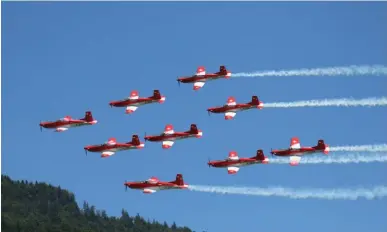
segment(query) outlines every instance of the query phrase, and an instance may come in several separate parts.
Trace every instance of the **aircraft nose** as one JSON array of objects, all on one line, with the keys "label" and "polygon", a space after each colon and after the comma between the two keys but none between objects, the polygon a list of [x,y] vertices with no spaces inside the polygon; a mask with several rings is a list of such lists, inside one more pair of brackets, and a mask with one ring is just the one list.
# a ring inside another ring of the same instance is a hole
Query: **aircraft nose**
[{"label": "aircraft nose", "polygon": [[128,188],[132,187],[132,183],[130,182],[125,182],[124,185],[127,189]]},{"label": "aircraft nose", "polygon": [[84,148],[85,150],[89,150],[93,147],[91,146],[85,146]]}]

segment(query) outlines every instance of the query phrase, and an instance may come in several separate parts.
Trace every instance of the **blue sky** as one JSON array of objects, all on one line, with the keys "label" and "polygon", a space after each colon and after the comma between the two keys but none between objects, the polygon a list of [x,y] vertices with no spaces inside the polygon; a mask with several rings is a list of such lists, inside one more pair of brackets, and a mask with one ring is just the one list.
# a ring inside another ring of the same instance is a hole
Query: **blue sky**
[{"label": "blue sky", "polygon": [[[234,121],[225,121],[222,115],[207,116],[206,108],[225,103],[228,96],[234,96],[238,102],[248,102],[256,94],[264,102],[305,100],[322,98],[386,96],[386,78],[369,76],[355,77],[300,77],[244,78],[207,83],[199,92],[193,92],[191,84],[177,86],[176,76],[193,74],[199,65],[204,65],[208,72],[215,71],[223,64],[233,72],[244,72],[272,69],[287,69],[370,64],[387,64],[386,51],[387,32],[383,22],[387,21],[387,3],[281,3],[277,2],[221,3],[195,2],[187,3],[136,3],[132,2],[120,3],[10,3],[2,3],[2,173],[17,179],[45,181],[66,188],[75,193],[78,201],[87,200],[99,209],[106,209],[110,215],[119,215],[122,207],[133,215],[138,213],[147,218],[188,226],[196,231],[282,231],[292,229],[303,231],[386,231],[386,199],[371,201],[362,200],[354,201],[295,200],[284,198],[210,194],[186,191],[162,191],[152,195],[145,195],[138,191],[124,191],[124,180],[141,180],[156,176],[163,180],[174,180],[176,173],[182,173],[186,182],[191,184],[216,185],[270,186],[329,188],[387,184],[386,168],[384,164],[314,165],[293,167],[286,165],[259,165],[243,168],[234,176],[229,176],[225,169],[207,168],[207,159],[224,159],[230,150],[236,150],[240,156],[253,156],[259,147],[268,155],[271,148],[288,147],[290,136],[299,136],[302,145],[314,145],[320,137],[331,145],[384,143],[386,136],[386,108],[321,108],[271,109],[238,113]],[[196,123],[204,133],[202,138],[176,142],[172,150],[163,150],[160,143],[146,143],[145,150],[121,152],[107,159],[101,159],[98,153],[85,155],[83,149],[85,145],[102,143],[110,137],[116,137],[118,141],[129,141],[134,133],[141,135],[161,132],[167,123],[172,123],[177,131],[188,129],[191,123]],[[155,89],[159,89],[167,98],[165,103],[145,106],[132,115],[124,115],[124,108],[110,108],[108,102],[126,97],[134,88],[147,97]],[[53,120],[68,115],[81,118],[86,110],[92,110],[94,116],[99,122],[96,126],[72,129],[64,133],[40,132],[38,124],[42,120]]]}]

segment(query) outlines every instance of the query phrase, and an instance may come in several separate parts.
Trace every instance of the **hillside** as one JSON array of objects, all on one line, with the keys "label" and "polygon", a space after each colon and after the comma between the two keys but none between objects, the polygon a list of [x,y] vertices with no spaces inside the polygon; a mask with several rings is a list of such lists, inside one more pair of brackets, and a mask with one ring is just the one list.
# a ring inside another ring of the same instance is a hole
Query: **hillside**
[{"label": "hillside", "polygon": [[74,194],[66,190],[43,183],[34,183],[23,181],[15,181],[4,175],[1,176],[2,193],[2,232],[68,232],[111,232],[192,232],[188,227],[180,228],[174,223],[169,227],[166,222],[162,223],[154,221],[150,222],[138,215],[132,217],[123,209],[120,217],[109,217],[104,210],[98,210],[84,202],[82,209],[79,208],[75,200]]}]

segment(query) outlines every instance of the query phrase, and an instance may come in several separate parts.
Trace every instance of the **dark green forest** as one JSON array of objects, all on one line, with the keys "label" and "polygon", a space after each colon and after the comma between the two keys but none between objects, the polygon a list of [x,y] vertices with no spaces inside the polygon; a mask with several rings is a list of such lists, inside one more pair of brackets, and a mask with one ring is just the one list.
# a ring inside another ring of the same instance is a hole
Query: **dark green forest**
[{"label": "dark green forest", "polygon": [[146,220],[139,215],[131,216],[123,208],[120,217],[116,217],[108,216],[104,210],[98,210],[84,201],[82,208],[77,205],[74,194],[64,189],[44,183],[21,181],[16,181],[3,174],[1,178],[2,194],[2,231],[5,232],[103,232],[192,232],[188,227],[177,227],[174,222],[170,227],[166,222],[162,223]]}]

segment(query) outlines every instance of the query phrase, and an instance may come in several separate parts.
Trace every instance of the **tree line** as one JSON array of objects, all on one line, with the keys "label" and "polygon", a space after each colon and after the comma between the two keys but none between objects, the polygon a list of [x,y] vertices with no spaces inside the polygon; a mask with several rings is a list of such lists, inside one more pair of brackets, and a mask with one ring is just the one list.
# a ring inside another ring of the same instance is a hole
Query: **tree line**
[{"label": "tree line", "polygon": [[130,216],[126,210],[122,209],[120,217],[108,216],[105,210],[99,210],[94,206],[84,202],[81,209],[76,202],[74,194],[64,189],[44,183],[12,180],[9,176],[2,175],[1,179],[2,193],[2,231],[5,232],[193,232],[187,227],[176,227],[175,221],[170,227],[166,222],[162,223],[155,221],[146,220],[138,214],[135,216]]}]

